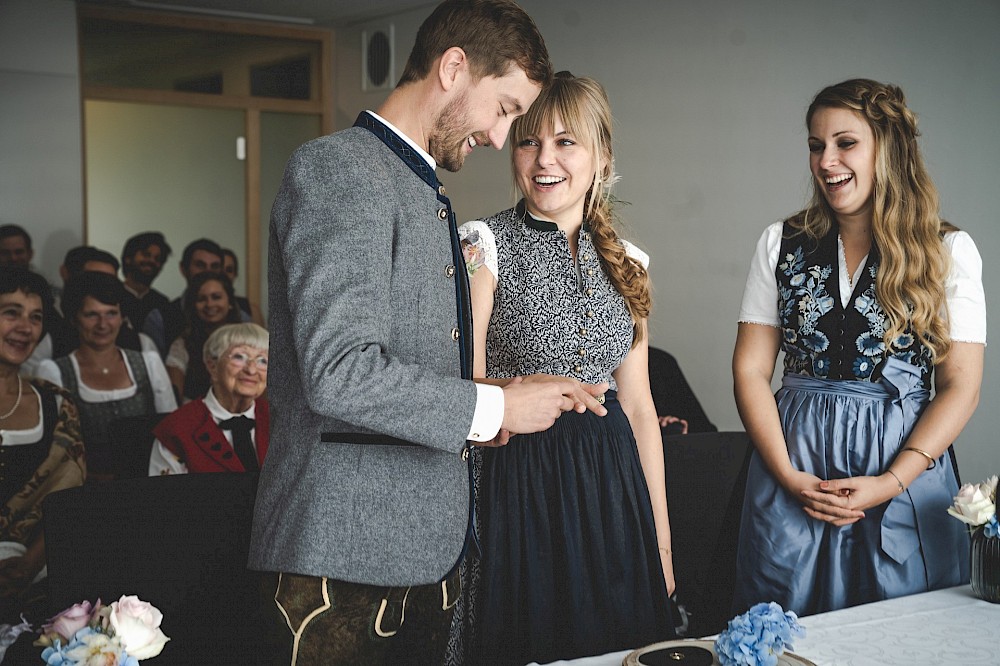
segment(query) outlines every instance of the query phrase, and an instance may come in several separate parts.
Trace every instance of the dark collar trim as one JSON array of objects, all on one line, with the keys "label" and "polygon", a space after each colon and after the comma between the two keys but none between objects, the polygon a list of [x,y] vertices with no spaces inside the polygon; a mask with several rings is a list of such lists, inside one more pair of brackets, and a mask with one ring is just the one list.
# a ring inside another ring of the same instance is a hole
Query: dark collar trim
[{"label": "dark collar trim", "polygon": [[433,188],[438,189],[440,184],[435,172],[425,160],[408,144],[404,141],[394,132],[367,112],[362,112],[355,122],[354,126],[364,128],[370,131],[388,147],[417,175]]},{"label": "dark collar trim", "polygon": [[[544,232],[552,232],[559,231],[558,226],[553,222],[537,219],[527,212],[523,199],[517,203],[515,210],[517,215],[524,221],[525,225],[537,231]],[[582,225],[582,231],[589,232],[589,226],[586,220]]]}]

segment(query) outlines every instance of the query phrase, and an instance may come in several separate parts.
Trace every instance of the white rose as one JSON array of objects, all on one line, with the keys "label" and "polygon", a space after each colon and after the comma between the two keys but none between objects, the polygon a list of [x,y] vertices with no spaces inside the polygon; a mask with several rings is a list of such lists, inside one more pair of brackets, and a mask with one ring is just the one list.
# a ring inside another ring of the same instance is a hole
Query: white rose
[{"label": "white rose", "polygon": [[995,504],[997,499],[998,475],[994,475],[985,481],[979,486],[984,495],[988,498],[993,500]]},{"label": "white rose", "polygon": [[163,617],[160,611],[147,602],[143,602],[135,596],[123,596],[118,601],[111,604],[110,623],[115,633],[129,655],[139,660],[158,656],[169,638],[165,636],[159,626]]},{"label": "white rose", "polygon": [[991,501],[989,494],[984,494],[982,486],[966,484],[961,487],[958,494],[954,499],[954,505],[947,510],[951,515],[968,524],[975,526],[984,525],[996,512],[995,502]]}]

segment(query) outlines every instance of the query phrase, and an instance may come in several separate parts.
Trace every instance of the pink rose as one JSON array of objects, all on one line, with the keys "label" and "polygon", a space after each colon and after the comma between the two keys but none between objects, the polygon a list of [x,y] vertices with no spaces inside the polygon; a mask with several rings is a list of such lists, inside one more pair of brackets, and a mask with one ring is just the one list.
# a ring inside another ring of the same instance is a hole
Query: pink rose
[{"label": "pink rose", "polygon": [[147,602],[142,601],[134,596],[123,596],[116,602],[112,603],[109,621],[116,637],[120,639],[122,645],[129,655],[141,660],[157,656],[169,638],[165,636],[159,627],[163,617],[160,611]]},{"label": "pink rose", "polygon": [[42,626],[43,634],[57,633],[62,638],[64,643],[68,642],[79,630],[87,626],[91,620],[92,608],[90,601],[83,601],[59,613]]}]

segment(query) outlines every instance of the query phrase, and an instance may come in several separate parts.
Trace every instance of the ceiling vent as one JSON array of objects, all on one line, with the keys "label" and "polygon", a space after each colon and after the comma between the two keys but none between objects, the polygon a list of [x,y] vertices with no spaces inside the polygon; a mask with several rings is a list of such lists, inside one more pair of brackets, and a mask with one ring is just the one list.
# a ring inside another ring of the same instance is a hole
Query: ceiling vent
[{"label": "ceiling vent", "polygon": [[362,40],[362,52],[361,56],[362,72],[362,91],[385,91],[392,90],[395,86],[394,55],[394,26],[390,24],[385,26],[363,30],[361,34]]}]

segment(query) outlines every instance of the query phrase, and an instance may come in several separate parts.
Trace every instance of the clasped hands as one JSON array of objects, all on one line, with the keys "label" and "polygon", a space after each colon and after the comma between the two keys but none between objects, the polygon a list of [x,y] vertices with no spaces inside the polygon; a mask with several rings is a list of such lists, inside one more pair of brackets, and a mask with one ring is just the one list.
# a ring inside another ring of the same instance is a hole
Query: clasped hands
[{"label": "clasped hands", "polygon": [[855,523],[865,517],[865,510],[882,504],[890,500],[898,494],[898,485],[892,477],[882,476],[863,476],[826,480],[805,472],[795,471],[788,475],[782,485],[802,503],[804,511],[814,519],[830,523],[838,527]]},{"label": "clasped hands", "polygon": [[601,417],[608,413],[599,398],[610,388],[607,383],[587,384],[572,378],[541,374],[528,376],[513,378],[503,386],[504,396],[504,414],[500,432],[492,441],[479,443],[488,446],[501,446],[507,443],[511,435],[538,432],[548,429],[563,412],[572,411],[582,413],[589,410]]}]

